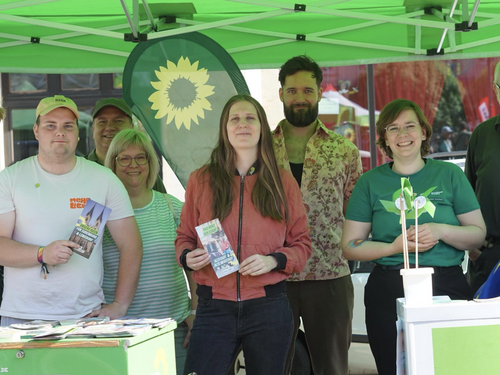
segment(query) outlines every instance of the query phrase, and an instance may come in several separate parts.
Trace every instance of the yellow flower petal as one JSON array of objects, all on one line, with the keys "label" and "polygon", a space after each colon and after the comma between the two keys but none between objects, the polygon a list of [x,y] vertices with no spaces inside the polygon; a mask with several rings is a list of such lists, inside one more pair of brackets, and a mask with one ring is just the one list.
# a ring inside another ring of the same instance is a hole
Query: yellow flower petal
[{"label": "yellow flower petal", "polygon": [[[204,84],[209,81],[210,76],[205,68],[198,69],[199,61],[191,63],[188,57],[181,56],[176,64],[168,59],[166,63],[166,67],[160,66],[159,70],[155,70],[155,74],[159,81],[149,83],[158,91],[150,95],[148,99],[152,104],[150,109],[157,110],[154,118],[159,119],[167,116],[166,125],[175,120],[175,125],[179,130],[183,124],[190,131],[191,122],[198,124],[199,118],[205,118],[205,111],[212,111],[212,105],[206,98],[214,94],[214,86]],[[196,96],[191,103],[183,107],[176,107],[173,103],[179,103],[179,101],[171,101],[169,95],[170,90],[176,90],[176,81],[181,78],[185,80],[181,85],[186,85],[185,81],[192,83]]]}]

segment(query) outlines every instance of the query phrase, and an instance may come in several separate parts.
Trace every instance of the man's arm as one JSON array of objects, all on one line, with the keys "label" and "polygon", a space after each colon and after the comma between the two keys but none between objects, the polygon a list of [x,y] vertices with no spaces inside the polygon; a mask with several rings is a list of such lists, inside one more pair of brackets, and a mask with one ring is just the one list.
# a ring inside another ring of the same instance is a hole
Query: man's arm
[{"label": "man's arm", "polygon": [[117,283],[115,294],[115,300],[110,304],[106,305],[99,311],[94,312],[93,316],[108,316],[112,319],[120,318],[125,315],[134,297],[139,278],[143,252],[142,241],[136,221],[134,216],[121,219],[108,221],[107,226],[120,253]]},{"label": "man's arm", "polygon": [[349,165],[349,170],[347,171],[346,182],[344,186],[344,193],[343,210],[344,218],[347,211],[347,205],[355,185],[357,181],[361,176],[363,172],[362,165],[361,157],[359,152],[360,151],[356,149],[351,158],[351,161]]},{"label": "man's arm", "polygon": [[15,215],[15,211],[11,211],[0,215],[0,264],[4,266],[15,267],[29,267],[34,266],[38,263],[37,256],[37,247],[32,245],[27,245],[16,242],[11,239],[13,234],[16,216]]},{"label": "man's arm", "polygon": [[71,241],[63,240],[58,240],[46,245],[42,244],[32,245],[25,244],[12,240],[12,236],[14,231],[16,218],[15,210],[0,215],[0,264],[4,266],[22,268],[33,267],[40,264],[38,260],[38,250],[40,246],[44,246],[42,253],[43,262],[50,265],[55,265],[69,262],[68,261],[73,253],[70,247],[78,247],[79,245]]}]

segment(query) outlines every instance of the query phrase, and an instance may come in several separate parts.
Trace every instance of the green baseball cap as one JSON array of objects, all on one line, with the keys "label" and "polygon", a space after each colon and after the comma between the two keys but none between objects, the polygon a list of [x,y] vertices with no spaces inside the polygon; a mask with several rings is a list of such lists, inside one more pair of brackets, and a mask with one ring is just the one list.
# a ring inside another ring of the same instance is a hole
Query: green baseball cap
[{"label": "green baseball cap", "polygon": [[47,97],[41,100],[36,109],[36,118],[46,115],[53,110],[61,107],[69,109],[75,115],[76,119],[80,118],[76,104],[70,99],[64,96],[60,95],[56,95],[52,97]]},{"label": "green baseball cap", "polygon": [[123,99],[112,98],[108,98],[100,100],[96,103],[96,104],[94,109],[92,113],[93,120],[101,109],[108,106],[112,106],[118,108],[128,116],[132,119],[132,111],[128,104]]}]

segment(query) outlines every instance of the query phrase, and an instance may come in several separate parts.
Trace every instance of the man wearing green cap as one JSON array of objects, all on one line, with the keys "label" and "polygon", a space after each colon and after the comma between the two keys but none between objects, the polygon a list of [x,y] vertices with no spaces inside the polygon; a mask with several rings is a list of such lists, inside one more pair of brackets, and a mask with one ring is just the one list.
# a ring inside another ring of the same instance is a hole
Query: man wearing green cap
[{"label": "man wearing green cap", "polygon": [[[94,161],[104,166],[104,162],[110,144],[116,134],[120,131],[126,129],[131,129],[134,127],[132,119],[132,111],[124,99],[110,98],[106,98],[97,102],[92,114],[93,120],[92,130],[96,148],[84,157],[89,160]],[[158,176],[152,189],[166,194],[166,190],[160,177]]]},{"label": "man wearing green cap", "polygon": [[[142,255],[142,243],[128,195],[120,180],[108,169],[75,155],[78,138],[78,108],[72,100],[60,95],[42,99],[36,110],[36,120],[33,130],[39,145],[38,154],[18,162],[0,172],[0,264],[5,266],[5,288],[0,313],[3,325],[35,319],[52,320],[73,319],[88,316],[107,316],[115,318],[124,316],[134,296],[138,280]],[[90,199],[112,209],[107,222],[107,226],[120,250],[120,262],[117,288],[114,302],[105,306],[101,283],[103,274],[102,251],[102,239],[98,240],[90,257],[73,256],[72,248],[79,247],[77,243],[68,240],[83,210],[84,204]]]}]

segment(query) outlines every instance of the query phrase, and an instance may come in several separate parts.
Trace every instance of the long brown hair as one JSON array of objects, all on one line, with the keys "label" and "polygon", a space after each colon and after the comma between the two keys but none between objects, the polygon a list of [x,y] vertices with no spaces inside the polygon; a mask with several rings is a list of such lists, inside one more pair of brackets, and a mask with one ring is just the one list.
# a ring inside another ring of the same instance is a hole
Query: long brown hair
[{"label": "long brown hair", "polygon": [[277,162],[275,157],[271,132],[264,109],[257,100],[248,95],[236,95],[230,98],[223,109],[220,119],[219,136],[218,143],[211,155],[210,160],[204,171],[204,175],[208,174],[211,188],[213,192],[212,210],[213,216],[223,220],[230,214],[236,190],[235,172],[236,168],[236,153],[228,138],[227,127],[230,109],[235,102],[245,101],[250,103],[255,107],[261,126],[260,138],[258,144],[258,160],[259,166],[257,180],[252,190],[252,202],[259,213],[264,217],[270,217],[278,221],[283,219],[288,220],[288,206]]}]

